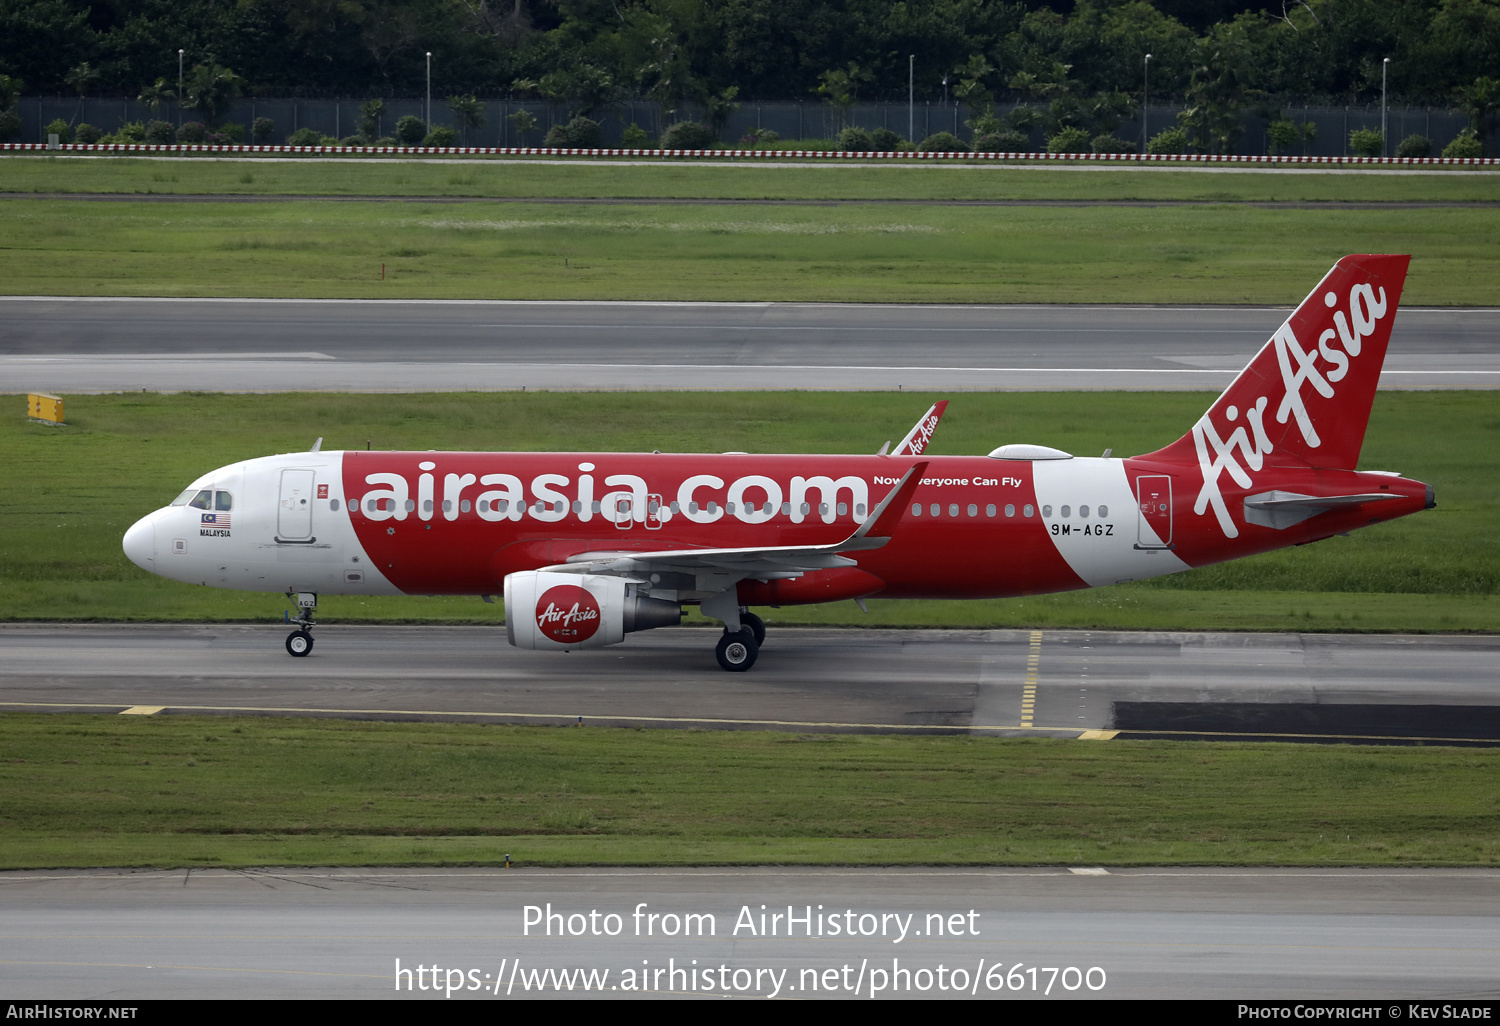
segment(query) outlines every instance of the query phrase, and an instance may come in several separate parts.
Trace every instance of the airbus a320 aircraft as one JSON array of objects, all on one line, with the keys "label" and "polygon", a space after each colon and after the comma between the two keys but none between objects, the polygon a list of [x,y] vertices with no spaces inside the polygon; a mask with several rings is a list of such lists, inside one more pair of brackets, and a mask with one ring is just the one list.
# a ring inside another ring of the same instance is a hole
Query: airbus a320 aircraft
[{"label": "airbus a320 aircraft", "polygon": [[503,594],[508,640],[523,649],[564,650],[618,644],[628,633],[679,623],[685,603],[726,624],[716,654],[725,670],[748,670],[764,641],[764,626],[748,607],[890,598],[982,598],[1027,595],[1128,582],[1317,540],[1435,506],[1432,487],[1388,471],[1355,469],[1409,261],[1407,256],[1357,255],[1341,259],[1187,434],[1161,450],[1133,458],[1082,458],[1038,444],[1005,444],[984,456],[926,456],[923,452],[944,406],[935,406],[894,451],[870,456],[626,453],[339,452],[312,451],[247,460],[205,474],[168,506],[141,518],[123,538],[127,557],[152,573],[195,584],[296,595],[300,618],[285,645],[294,657],[313,649],[313,616],[318,594]]}]

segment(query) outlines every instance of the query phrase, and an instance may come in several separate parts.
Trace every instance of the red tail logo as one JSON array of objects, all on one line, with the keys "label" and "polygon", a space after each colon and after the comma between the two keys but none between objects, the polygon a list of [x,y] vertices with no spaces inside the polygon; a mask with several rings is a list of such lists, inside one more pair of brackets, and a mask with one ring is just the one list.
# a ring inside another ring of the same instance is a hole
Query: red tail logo
[{"label": "red tail logo", "polygon": [[1184,438],[1145,458],[1197,464],[1203,480],[1193,508],[1197,515],[1212,509],[1226,538],[1239,536],[1219,487],[1224,475],[1242,488],[1252,488],[1254,474],[1268,464],[1350,470],[1356,467],[1410,257],[1363,255],[1342,258]]}]

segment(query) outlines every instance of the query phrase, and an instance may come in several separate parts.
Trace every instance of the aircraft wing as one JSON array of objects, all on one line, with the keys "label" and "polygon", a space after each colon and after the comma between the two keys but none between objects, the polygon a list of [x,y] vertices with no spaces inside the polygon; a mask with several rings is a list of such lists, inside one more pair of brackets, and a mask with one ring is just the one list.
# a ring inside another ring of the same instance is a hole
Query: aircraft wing
[{"label": "aircraft wing", "polygon": [[875,549],[886,545],[928,466],[927,460],[913,465],[854,532],[842,541],[821,545],[683,549],[652,551],[605,551],[581,553],[570,557],[566,563],[543,568],[547,571],[623,575],[668,572],[729,575],[739,578],[795,577],[809,571],[857,565],[855,561],[840,553]]},{"label": "aircraft wing", "polygon": [[891,453],[892,456],[920,456],[928,445],[934,432],[946,409],[949,401],[943,400],[934,404],[922,417]]}]

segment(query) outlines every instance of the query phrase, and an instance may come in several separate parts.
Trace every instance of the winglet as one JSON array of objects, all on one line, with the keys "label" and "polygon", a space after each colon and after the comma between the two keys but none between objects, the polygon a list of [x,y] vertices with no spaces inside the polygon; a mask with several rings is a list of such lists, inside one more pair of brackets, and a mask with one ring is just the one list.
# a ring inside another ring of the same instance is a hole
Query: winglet
[{"label": "winglet", "polygon": [[934,403],[891,453],[892,456],[920,456],[930,442],[932,436],[948,405],[947,399]]},{"label": "winglet", "polygon": [[853,534],[849,540],[853,542],[868,539],[889,538],[904,514],[906,506],[919,486],[928,466],[928,461],[921,461],[912,466]]}]

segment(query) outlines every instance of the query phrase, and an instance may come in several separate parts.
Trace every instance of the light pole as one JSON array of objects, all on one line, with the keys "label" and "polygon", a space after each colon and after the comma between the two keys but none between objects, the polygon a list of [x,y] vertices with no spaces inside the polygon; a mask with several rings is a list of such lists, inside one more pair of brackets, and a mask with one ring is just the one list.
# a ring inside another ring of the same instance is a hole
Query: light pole
[{"label": "light pole", "polygon": [[431,51],[426,51],[426,94],[425,119],[429,132],[431,129],[431,116],[430,112],[431,106]]},{"label": "light pole", "polygon": [[183,72],[183,59],[185,51],[181,47],[178,51],[179,63],[179,68],[178,83],[179,87],[176,99],[178,128],[182,127]]},{"label": "light pole", "polygon": [[909,96],[908,141],[913,141],[914,131],[914,54],[909,56]]},{"label": "light pole", "polygon": [[1387,107],[1387,71],[1391,61],[1388,57],[1383,59],[1382,73],[1382,157],[1388,156]]},{"label": "light pole", "polygon": [[1143,155],[1147,152],[1149,135],[1148,127],[1149,97],[1149,62],[1152,58],[1153,54],[1147,53],[1144,58],[1143,69],[1142,142],[1141,151]]}]

